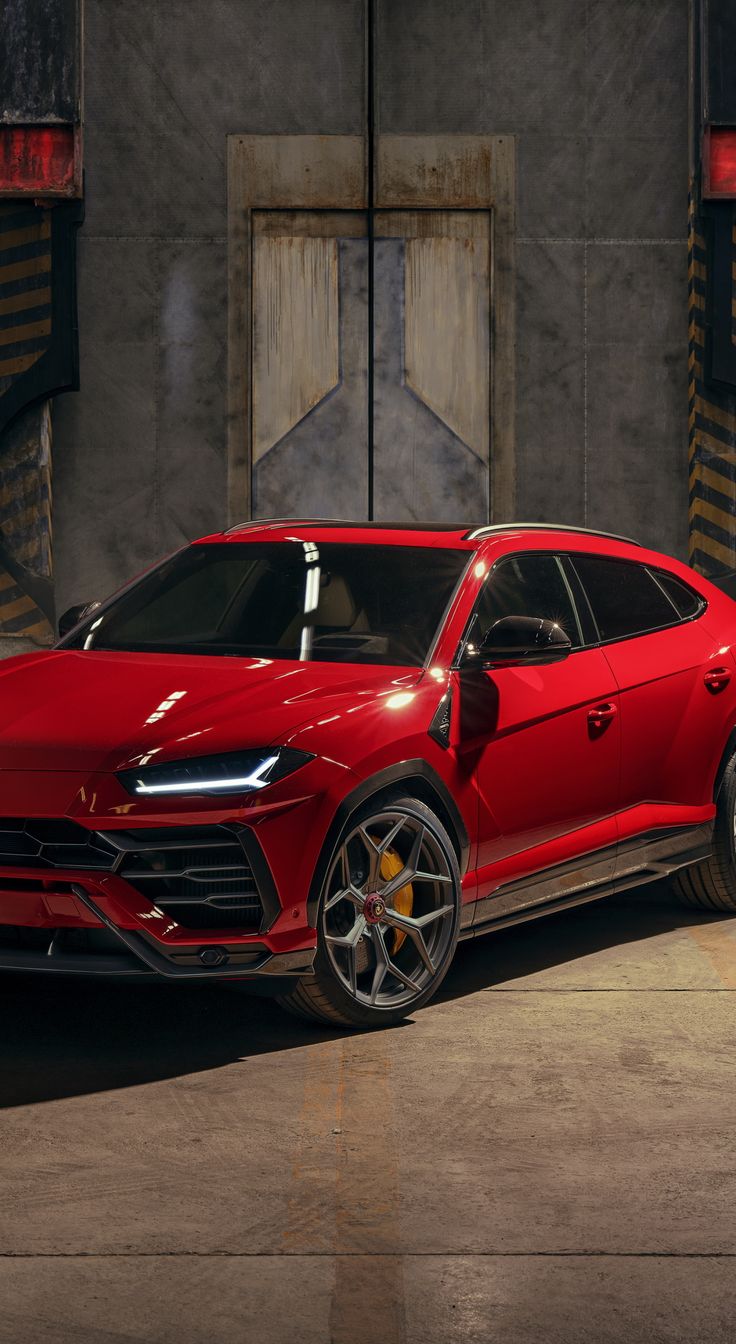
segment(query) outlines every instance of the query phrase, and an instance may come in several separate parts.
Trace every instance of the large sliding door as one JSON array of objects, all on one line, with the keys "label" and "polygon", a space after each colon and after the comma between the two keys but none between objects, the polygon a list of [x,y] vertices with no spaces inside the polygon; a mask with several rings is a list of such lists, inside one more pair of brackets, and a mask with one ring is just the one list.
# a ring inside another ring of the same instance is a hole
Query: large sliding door
[{"label": "large sliding door", "polygon": [[363,142],[350,137],[235,137],[230,149],[230,509],[234,519],[303,514],[389,521],[479,522],[509,515],[513,507],[513,387],[512,146],[502,138],[379,137],[373,210],[368,211]]}]

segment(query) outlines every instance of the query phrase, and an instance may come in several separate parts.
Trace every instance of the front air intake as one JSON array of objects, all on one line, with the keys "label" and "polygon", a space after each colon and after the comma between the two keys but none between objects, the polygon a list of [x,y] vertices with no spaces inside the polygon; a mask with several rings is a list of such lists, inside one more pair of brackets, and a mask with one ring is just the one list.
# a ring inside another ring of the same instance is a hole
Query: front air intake
[{"label": "front air intake", "polygon": [[263,906],[255,877],[236,832],[224,826],[206,826],[151,829],[104,833],[104,840],[121,851],[115,871],[154,905],[183,928],[195,930],[224,929],[253,932],[260,929],[263,918]]}]

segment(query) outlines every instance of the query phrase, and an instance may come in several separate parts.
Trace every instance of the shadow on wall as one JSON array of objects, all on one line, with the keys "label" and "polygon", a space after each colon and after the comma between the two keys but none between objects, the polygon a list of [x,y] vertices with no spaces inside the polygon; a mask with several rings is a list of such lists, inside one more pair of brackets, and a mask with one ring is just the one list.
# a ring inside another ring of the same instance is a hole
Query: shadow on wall
[{"label": "shadow on wall", "polygon": [[[0,1080],[0,1107],[8,1107],[136,1085],[216,1069],[247,1057],[297,1049],[346,1033],[292,1020],[275,1002],[223,987],[154,985],[143,983],[77,981],[8,974],[0,984],[0,999],[3,1028],[3,1068]],[[513,928],[460,947],[437,1000],[438,1004],[490,989],[515,987],[513,981],[605,950],[709,921],[679,905],[665,887],[651,887]],[[492,1012],[492,1003],[486,998],[476,1006],[479,1012]],[[411,1019],[401,1029],[410,1031]]]}]

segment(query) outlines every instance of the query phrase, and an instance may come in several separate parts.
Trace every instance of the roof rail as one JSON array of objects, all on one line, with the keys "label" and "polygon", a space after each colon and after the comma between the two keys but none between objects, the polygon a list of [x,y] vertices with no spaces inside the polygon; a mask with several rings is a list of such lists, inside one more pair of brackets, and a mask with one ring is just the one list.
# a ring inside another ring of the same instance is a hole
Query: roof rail
[{"label": "roof rail", "polygon": [[619,541],[639,547],[641,543],[628,537],[606,531],[591,529],[573,525],[531,522],[518,522],[513,523],[486,525],[471,530],[464,534],[463,540],[474,540],[498,533],[516,530],[544,531],[565,532],[599,537]]},{"label": "roof rail", "polygon": [[254,519],[233,525],[225,531],[224,535],[253,528],[268,527],[290,526],[294,524],[324,525],[339,524],[345,524],[350,520],[334,518],[317,518],[300,516],[300,517],[285,517]]}]

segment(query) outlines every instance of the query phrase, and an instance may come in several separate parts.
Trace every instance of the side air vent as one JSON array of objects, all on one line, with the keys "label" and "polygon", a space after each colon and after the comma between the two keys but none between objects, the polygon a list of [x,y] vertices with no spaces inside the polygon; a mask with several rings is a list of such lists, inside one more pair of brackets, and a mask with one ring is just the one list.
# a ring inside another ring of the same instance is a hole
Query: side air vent
[{"label": "side air vent", "polygon": [[431,721],[428,731],[429,736],[445,749],[449,747],[450,741],[451,714],[452,708],[452,696],[449,690],[441,698]]},{"label": "side air vent", "polygon": [[[125,879],[145,898],[186,930],[225,929],[240,932],[260,931],[277,917],[280,907],[270,872],[257,842],[242,830],[221,825],[155,828],[95,833],[68,819],[0,818],[0,889],[40,890],[41,874],[55,869],[113,872]],[[38,882],[28,877],[12,878],[2,871],[17,868],[39,870]]]},{"label": "side air vent", "polygon": [[254,874],[236,833],[223,826],[208,826],[105,833],[104,840],[120,849],[120,858],[116,871],[150,902],[185,929],[229,929],[241,931],[259,931],[263,917],[263,906]]}]

